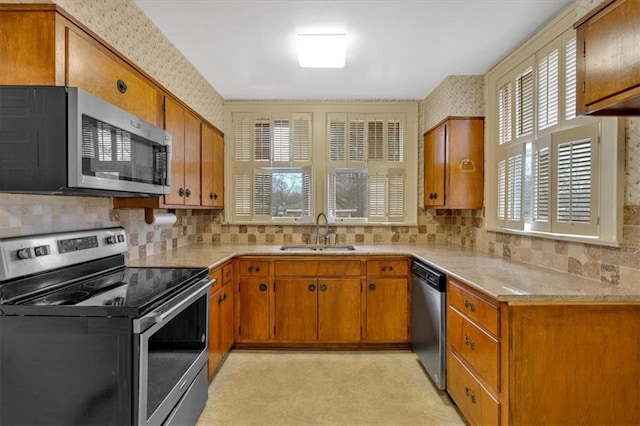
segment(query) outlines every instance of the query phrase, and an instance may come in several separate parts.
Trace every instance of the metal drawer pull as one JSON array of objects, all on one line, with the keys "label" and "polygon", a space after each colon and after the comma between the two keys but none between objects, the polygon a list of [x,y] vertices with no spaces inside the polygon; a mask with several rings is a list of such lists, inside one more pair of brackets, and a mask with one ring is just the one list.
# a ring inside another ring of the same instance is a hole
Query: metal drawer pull
[{"label": "metal drawer pull", "polygon": [[469,388],[465,387],[465,394],[471,401],[471,402],[475,404],[476,402],[476,398],[474,394],[473,394]]},{"label": "metal drawer pull", "polygon": [[268,288],[269,287],[265,284],[263,283],[259,285],[259,290],[262,291],[266,291]]},{"label": "metal drawer pull", "polygon": [[376,284],[374,283],[370,283],[368,286],[369,290],[374,291],[376,288]]},{"label": "metal drawer pull", "polygon": [[316,290],[316,285],[314,284],[310,284],[308,287],[309,291],[313,292],[314,291]]},{"label": "metal drawer pull", "polygon": [[321,284],[320,286],[320,290],[323,291],[327,291],[328,287],[326,284]]},{"label": "metal drawer pull", "polygon": [[464,302],[464,306],[472,311],[472,312],[475,311],[476,307],[475,304],[472,303],[465,299]]},{"label": "metal drawer pull", "polygon": [[476,346],[476,344],[468,338],[469,337],[465,335],[464,337],[464,341],[465,345],[469,345],[471,349],[471,350],[475,350]]},{"label": "metal drawer pull", "polygon": [[248,269],[249,272],[260,272],[260,268],[259,267],[255,267],[255,268],[252,266],[251,265]]},{"label": "metal drawer pull", "polygon": [[383,272],[388,272],[386,271],[392,272],[394,268],[392,267],[394,266],[383,266],[382,269]]}]

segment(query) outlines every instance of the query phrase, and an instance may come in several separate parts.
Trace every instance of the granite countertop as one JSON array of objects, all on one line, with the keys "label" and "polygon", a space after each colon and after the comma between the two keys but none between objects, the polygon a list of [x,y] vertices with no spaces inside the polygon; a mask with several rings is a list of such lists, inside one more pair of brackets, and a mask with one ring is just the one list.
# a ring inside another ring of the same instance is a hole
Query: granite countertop
[{"label": "granite countertop", "polygon": [[308,255],[323,256],[328,255],[351,256],[374,255],[409,255],[419,259],[463,281],[482,292],[500,301],[515,302],[621,302],[640,303],[640,286],[633,288],[610,285],[597,281],[524,263],[513,261],[472,249],[454,245],[432,244],[357,245],[357,250],[348,252],[322,252],[280,251],[280,245],[216,244],[197,243],[144,258],[130,261],[128,266],[158,266],[215,267],[234,257],[244,255],[282,255],[293,256]]}]

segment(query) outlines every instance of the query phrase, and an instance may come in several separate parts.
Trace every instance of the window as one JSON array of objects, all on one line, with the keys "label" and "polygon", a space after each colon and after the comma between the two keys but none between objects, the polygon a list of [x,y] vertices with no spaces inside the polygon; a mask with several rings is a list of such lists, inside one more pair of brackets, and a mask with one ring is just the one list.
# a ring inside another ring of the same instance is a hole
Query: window
[{"label": "window", "polygon": [[405,217],[405,171],[401,168],[404,163],[404,119],[394,115],[378,114],[373,115],[355,114],[328,114],[329,135],[328,148],[329,167],[327,182],[327,198],[328,214],[340,222],[356,221],[379,222],[403,222]]},{"label": "window", "polygon": [[487,84],[489,91],[488,108],[496,114],[492,125],[488,127],[488,161],[494,166],[487,168],[487,201],[486,217],[488,229],[545,236],[553,238],[586,241],[598,240],[600,244],[617,245],[621,237],[621,188],[622,170],[620,166],[621,134],[620,122],[616,118],[576,117],[576,39],[572,24],[572,15],[568,12],[555,19],[564,19],[567,30],[559,33],[560,25],[556,22],[527,42],[487,74]]},{"label": "window", "polygon": [[267,115],[238,114],[234,119],[234,136],[233,199],[233,215],[237,220],[257,221],[268,221],[286,218],[300,219],[311,215],[312,199],[310,141],[311,114]]},{"label": "window", "polygon": [[[417,216],[417,104],[408,102],[390,106],[371,103],[288,103],[283,108],[278,104],[256,103],[247,108],[247,102],[229,102],[227,122],[232,130],[227,151],[231,167],[227,168],[227,182],[225,220],[230,222],[277,223],[311,223],[319,212],[324,212],[338,223],[377,223],[402,224],[415,223]],[[312,112],[302,113],[285,111],[306,107]],[[412,135],[409,144],[406,135]],[[341,109],[346,112],[331,112]]]}]

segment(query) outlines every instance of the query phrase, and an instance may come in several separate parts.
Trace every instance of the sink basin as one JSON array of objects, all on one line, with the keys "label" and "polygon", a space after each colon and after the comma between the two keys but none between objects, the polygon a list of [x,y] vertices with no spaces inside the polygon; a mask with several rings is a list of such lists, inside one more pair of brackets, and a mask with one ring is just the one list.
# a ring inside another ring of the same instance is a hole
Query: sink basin
[{"label": "sink basin", "polygon": [[355,251],[356,247],[353,245],[344,244],[342,245],[315,245],[301,244],[299,245],[284,245],[280,247],[280,251],[306,251],[315,252],[324,251],[328,252],[339,251]]}]

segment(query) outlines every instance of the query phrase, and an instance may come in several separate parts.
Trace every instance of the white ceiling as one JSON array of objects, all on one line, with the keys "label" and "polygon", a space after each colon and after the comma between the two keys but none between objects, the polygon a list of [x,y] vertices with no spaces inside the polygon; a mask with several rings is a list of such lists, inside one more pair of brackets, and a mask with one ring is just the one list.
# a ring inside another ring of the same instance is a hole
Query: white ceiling
[{"label": "white ceiling", "polygon": [[[569,4],[571,0],[322,0],[136,0],[134,1],[225,99],[424,99],[447,75],[477,75],[485,73]],[[346,32],[348,37],[347,60],[344,69],[305,69],[298,66],[295,50],[296,33],[327,31]]]}]

